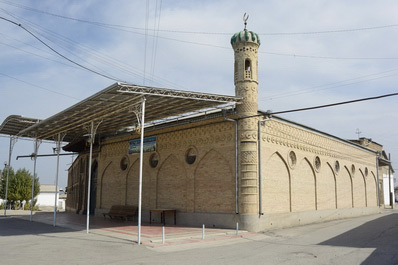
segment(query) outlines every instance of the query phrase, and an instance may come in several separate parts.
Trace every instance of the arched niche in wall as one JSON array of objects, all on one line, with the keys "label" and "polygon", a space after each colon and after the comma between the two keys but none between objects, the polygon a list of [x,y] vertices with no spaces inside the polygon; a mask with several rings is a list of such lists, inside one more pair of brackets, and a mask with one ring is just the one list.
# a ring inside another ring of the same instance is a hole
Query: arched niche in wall
[{"label": "arched niche in wall", "polygon": [[361,169],[358,169],[358,171],[356,175],[353,179],[353,191],[354,207],[366,207],[366,183],[364,174]]},{"label": "arched niche in wall", "polygon": [[164,208],[175,209],[179,211],[186,212],[186,195],[187,185],[186,172],[183,164],[178,160],[174,154],[173,154],[168,157],[165,160],[161,165],[157,176],[156,191],[156,208]]},{"label": "arched niche in wall", "polygon": [[109,203],[107,201],[110,191],[108,186],[107,188],[108,181],[109,183],[111,180],[110,178],[111,174],[108,174],[108,170],[112,163],[112,161],[110,161],[105,167],[101,175],[100,194],[100,199],[99,197],[100,203],[99,207],[101,208],[110,208],[110,206],[108,207]]},{"label": "arched niche in wall", "polygon": [[342,208],[349,208],[353,207],[352,190],[352,180],[351,176],[350,171],[345,165],[344,167],[336,178],[337,188],[337,206],[339,209]]},{"label": "arched niche in wall", "polygon": [[368,207],[373,207],[378,205],[377,183],[376,177],[374,172],[372,171],[371,171],[368,178],[367,179],[367,186],[366,184],[367,192],[367,203]]},{"label": "arched niche in wall", "polygon": [[307,211],[312,210],[316,210],[316,177],[314,169],[311,162],[307,158],[303,158],[300,162],[296,170],[292,171],[291,190],[292,212]]},{"label": "arched niche in wall", "polygon": [[235,178],[231,166],[222,154],[214,150],[209,150],[198,163],[194,176],[194,212],[232,213],[235,211]]},{"label": "arched niche in wall", "polygon": [[[139,173],[140,161],[137,157],[128,169],[125,179],[125,205],[131,205],[138,206],[139,190]],[[150,191],[151,189],[150,174],[147,167],[144,167],[143,171],[142,180],[142,207],[146,208],[150,207]]]},{"label": "arched niche in wall", "polygon": [[317,210],[336,209],[336,176],[332,166],[327,162],[323,169],[317,177]]},{"label": "arched niche in wall", "polygon": [[265,161],[263,169],[262,190],[262,209],[264,213],[285,213],[291,211],[291,189],[289,165],[283,157],[279,152],[275,152]]}]

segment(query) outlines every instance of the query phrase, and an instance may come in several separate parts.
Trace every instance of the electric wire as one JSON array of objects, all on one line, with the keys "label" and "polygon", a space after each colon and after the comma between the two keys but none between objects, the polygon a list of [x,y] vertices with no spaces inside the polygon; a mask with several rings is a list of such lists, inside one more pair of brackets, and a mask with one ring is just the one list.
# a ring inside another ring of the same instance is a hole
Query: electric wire
[{"label": "electric wire", "polygon": [[39,54],[35,53],[19,48],[12,45],[7,44],[0,41],[0,44],[4,46],[5,46],[18,50],[18,51],[33,55],[49,61],[64,65],[65,66],[72,67],[77,69],[81,69],[74,65],[67,64],[63,62],[46,57]]},{"label": "electric wire", "polygon": [[45,42],[38,37],[33,33],[20,24],[6,18],[0,16],[0,19],[4,20],[17,26],[24,30],[40,42],[55,53],[66,60],[88,71],[108,79],[119,82],[123,82],[123,81],[116,79],[96,71],[89,68],[85,66],[70,59],[57,51],[50,46]]},{"label": "electric wire", "polygon": [[22,83],[24,83],[30,86],[32,86],[46,91],[49,92],[60,95],[76,100],[80,100],[82,99],[72,96],[56,91],[40,86],[34,84],[20,79],[9,75],[4,73],[1,73],[0,71],[0,75],[7,77],[11,79],[13,79]]},{"label": "electric wire", "polygon": [[[258,51],[259,54],[264,54],[268,55],[289,57],[296,58],[313,59],[336,60],[398,60],[398,57],[355,57],[333,56],[320,56],[300,54],[265,51]],[[221,49],[230,50],[230,47],[222,46],[208,43],[204,43],[179,39],[162,36],[157,36],[157,38],[165,40],[178,42],[183,43],[196,45],[206,47],[218,48]],[[155,37],[155,35],[148,34],[129,30],[125,30],[126,26],[116,25],[112,25],[121,27],[119,28],[114,28],[107,26],[108,28],[117,29],[121,31],[127,32],[140,35],[147,36]],[[108,24],[94,22],[93,23],[89,23],[98,26],[103,26]],[[77,21],[87,23],[88,21],[73,19]],[[380,28],[392,26],[391,24],[387,26],[381,26]],[[342,30],[344,32],[351,31],[353,30]],[[228,33],[228,35],[233,35],[233,33]],[[359,30],[363,30],[366,28],[362,28]],[[136,27],[126,27],[129,28],[134,28]],[[144,28],[135,28],[137,29],[142,29]],[[372,27],[368,27],[369,30]],[[310,34],[308,32],[304,34]],[[377,26],[373,28],[378,28]]]},{"label": "electric wire", "polygon": [[[22,9],[51,16],[69,20],[79,22],[90,24],[97,26],[112,28],[117,29],[131,29],[145,31],[147,30],[146,28],[128,26],[124,25],[112,24],[94,21],[85,20],[66,16],[53,13],[41,10],[35,8],[20,4],[8,1],[2,0],[0,2]],[[373,26],[354,28],[343,29],[325,30],[312,31],[292,32],[279,32],[259,33],[258,35],[270,36],[307,35],[325,34],[336,33],[342,33],[364,31],[394,28],[398,27],[398,24],[389,24],[387,25]],[[226,35],[231,36],[236,32],[218,32],[196,31],[170,30],[172,29],[162,29],[161,32],[165,32],[187,34],[214,35]],[[148,29],[149,30],[156,32],[156,29]]]},{"label": "electric wire", "polygon": [[[398,68],[394,68],[386,71],[371,74],[348,79],[335,82],[328,84],[315,86],[310,88],[298,90],[290,92],[286,92],[278,94],[276,94],[272,96],[263,97],[259,99],[260,101],[277,99],[280,98],[284,98],[302,94],[312,93],[321,91],[329,89],[347,86],[355,84],[362,83],[366,82],[390,77],[397,76],[397,74],[380,76],[381,77],[369,78],[364,80],[360,80],[356,82],[344,83],[344,82],[356,80],[366,77],[370,77],[373,76],[387,73],[394,72],[398,70]],[[323,88],[321,89],[315,89],[317,88]]]},{"label": "electric wire", "polygon": [[148,33],[149,15],[149,0],[146,0],[146,9],[145,26],[145,34],[144,51],[144,56],[143,73],[143,83],[145,86],[146,78],[146,67],[147,55],[147,51]]},{"label": "electric wire", "polygon": [[[162,30],[156,31],[156,29],[149,29],[145,31],[145,28],[125,26],[121,25],[109,24],[73,18],[38,10],[27,6],[25,9],[61,18],[94,25],[123,31],[141,35],[147,35],[152,37],[156,37],[156,32],[166,32],[185,33],[200,34],[223,35],[232,35],[235,33],[198,32],[190,31]],[[259,53],[270,55],[298,58],[316,59],[337,60],[398,60],[398,57],[354,57],[332,56],[321,56],[287,53],[264,51],[259,51]],[[270,36],[283,35],[303,35],[320,34],[331,33],[348,32],[372,30],[398,27],[398,24],[392,24],[388,25],[358,28],[335,30],[318,31],[296,32],[267,33],[261,33],[257,35],[266,35]],[[227,49],[231,49],[228,47],[191,41],[183,40],[161,36],[157,36],[157,38],[184,43],[216,48]],[[144,31],[146,32],[142,33],[135,31],[127,30],[132,29]],[[155,35],[147,34],[147,31],[153,31]],[[1,1],[11,5],[18,6],[6,1]]]},{"label": "electric wire", "polygon": [[[16,16],[17,18],[25,21],[36,29],[36,33],[38,29],[60,41],[55,42],[55,41],[46,37],[48,39],[53,43],[62,48],[68,52],[68,50],[65,45],[61,44],[60,42],[69,44],[76,48],[82,49],[86,54],[90,54],[92,59],[97,60],[101,63],[106,64],[119,70],[130,75],[133,75],[142,78],[142,70],[139,70],[133,66],[120,61],[112,57],[106,55],[102,53],[98,52],[94,49],[76,42],[71,39],[64,36],[58,33],[44,28],[39,25],[35,24],[23,19]],[[178,84],[176,84],[168,80],[158,76],[153,76],[154,83],[163,86],[161,85],[167,84],[172,87],[177,88],[183,89],[187,90],[187,88]],[[16,15],[10,13],[11,17]]]},{"label": "electric wire", "polygon": [[262,51],[258,51],[258,53],[270,55],[280,56],[284,56],[296,58],[320,59],[333,60],[398,60],[398,57],[352,57],[332,56],[317,56],[311,55],[295,54],[272,52]]},{"label": "electric wire", "polygon": [[151,68],[150,73],[151,81],[153,81],[153,77],[154,77],[156,63],[157,51],[158,42],[159,38],[160,20],[161,16],[162,0],[160,0],[159,7],[158,9],[158,0],[156,0],[155,18],[154,23],[155,35],[153,39],[153,46],[152,53]]},{"label": "electric wire", "polygon": [[29,27],[30,31],[36,33],[36,35],[39,35],[60,48],[65,52],[70,54],[89,65],[91,65],[92,69],[98,69],[94,71],[96,71],[108,76],[109,77],[113,78],[113,80],[119,80],[121,79],[116,77],[106,72],[106,71],[95,65],[73,52],[67,47],[63,45],[58,42],[54,41],[54,37],[57,40],[61,40],[63,44],[64,43],[68,43],[73,45],[74,41],[70,40],[70,39],[63,36],[52,31],[46,29],[21,17],[1,9],[2,10],[7,14],[15,19],[24,21],[30,26],[25,26],[25,28]]},{"label": "electric wire", "polygon": [[388,97],[397,96],[398,94],[398,93],[390,93],[392,94],[388,94],[372,97],[370,97],[352,100],[348,101],[340,102],[329,104],[317,106],[310,107],[297,109],[288,110],[282,111],[268,113],[271,115],[275,115],[288,113],[304,111],[318,109],[324,108],[337,106],[342,105],[349,104],[366,101],[379,99]]}]

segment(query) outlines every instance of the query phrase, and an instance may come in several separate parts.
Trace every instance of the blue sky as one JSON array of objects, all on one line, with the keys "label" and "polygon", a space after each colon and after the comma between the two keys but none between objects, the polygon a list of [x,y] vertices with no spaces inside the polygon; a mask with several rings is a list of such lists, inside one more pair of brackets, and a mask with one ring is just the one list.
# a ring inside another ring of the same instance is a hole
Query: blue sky
[{"label": "blue sky", "polygon": [[[234,95],[233,74],[233,52],[229,42],[232,34],[243,29],[242,17],[245,12],[249,14],[248,28],[259,34],[262,42],[259,52],[259,105],[262,110],[279,111],[363,98],[397,92],[398,60],[398,21],[396,17],[398,1],[275,1],[217,1],[161,1],[160,22],[155,20],[155,14],[159,14],[160,0],[138,1],[70,1],[16,1],[0,0],[0,16],[21,24],[62,54],[87,67],[114,77],[118,80],[161,87],[230,95]],[[22,29],[4,20],[0,20],[0,123],[9,115],[15,114],[43,119],[55,114],[115,82],[82,69],[59,57]],[[362,131],[361,136],[371,138],[382,145],[395,162],[398,155],[397,131],[398,96],[383,99],[319,110],[281,115],[284,117],[345,139],[357,139],[356,128]],[[15,160],[15,156],[30,154],[34,151],[32,142],[19,140],[15,145],[12,162],[14,168],[25,167],[33,172],[33,162],[28,159]],[[38,160],[38,174],[42,184],[53,184],[55,177],[55,159],[43,158]],[[60,184],[66,187],[68,166],[72,157],[63,157],[61,161]],[[0,162],[8,160],[8,139],[0,136]],[[40,145],[39,154],[51,153],[54,143]],[[158,26],[160,30],[157,34],[152,30]],[[145,38],[146,24],[150,30]],[[394,168],[398,168],[398,163],[394,162]]]}]

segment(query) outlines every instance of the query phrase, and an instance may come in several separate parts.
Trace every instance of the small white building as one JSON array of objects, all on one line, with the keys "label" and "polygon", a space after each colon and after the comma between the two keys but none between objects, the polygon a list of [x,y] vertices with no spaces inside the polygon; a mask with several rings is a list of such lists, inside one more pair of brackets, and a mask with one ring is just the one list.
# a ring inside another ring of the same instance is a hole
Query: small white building
[{"label": "small white building", "polygon": [[[391,173],[391,175],[387,174],[383,174],[383,188],[384,204],[386,205],[390,205],[391,203],[390,199],[393,201],[391,202],[395,202],[394,181],[394,177]],[[391,199],[390,197],[390,193],[392,197]],[[388,182],[391,181],[391,183]]]},{"label": "small white building", "polygon": [[55,185],[42,184],[40,186],[40,192],[37,197],[37,204],[36,204],[39,208],[39,209],[43,211],[54,210],[55,199],[55,195],[57,194],[57,205],[58,211],[64,211],[65,209],[65,200],[64,198],[60,198],[60,191],[64,192],[58,188],[58,193],[56,193],[56,187]]}]

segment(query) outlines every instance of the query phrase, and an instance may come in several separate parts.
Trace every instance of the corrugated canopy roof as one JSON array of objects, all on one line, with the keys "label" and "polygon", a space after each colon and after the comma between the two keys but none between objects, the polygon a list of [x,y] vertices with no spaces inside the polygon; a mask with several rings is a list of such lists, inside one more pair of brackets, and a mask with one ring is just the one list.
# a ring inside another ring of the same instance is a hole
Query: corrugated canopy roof
[{"label": "corrugated canopy roof", "polygon": [[21,131],[29,127],[30,127],[36,123],[40,122],[41,120],[33,118],[24,117],[19,115],[9,115],[3,122],[0,126],[0,134],[15,135],[16,135]]},{"label": "corrugated canopy roof", "polygon": [[[29,126],[24,127],[8,126],[9,122],[0,128],[0,133],[46,140],[54,140],[54,137],[59,134],[66,134],[64,141],[70,142],[81,137],[89,132],[87,127],[91,121],[102,121],[97,130],[97,134],[102,134],[113,133],[130,127],[134,127],[137,123],[136,108],[139,108],[144,97],[146,101],[145,120],[145,124],[155,124],[164,122],[168,119],[188,115],[196,112],[214,109],[236,104],[241,100],[237,97],[167,89],[150,87],[127,84],[115,83],[107,88],[51,117]],[[11,117],[10,115],[3,124]]]}]

